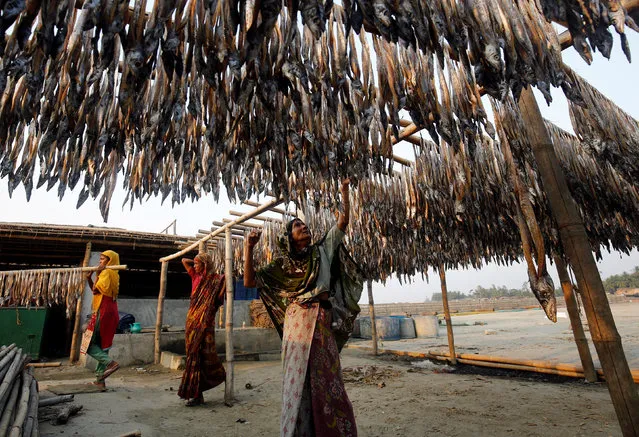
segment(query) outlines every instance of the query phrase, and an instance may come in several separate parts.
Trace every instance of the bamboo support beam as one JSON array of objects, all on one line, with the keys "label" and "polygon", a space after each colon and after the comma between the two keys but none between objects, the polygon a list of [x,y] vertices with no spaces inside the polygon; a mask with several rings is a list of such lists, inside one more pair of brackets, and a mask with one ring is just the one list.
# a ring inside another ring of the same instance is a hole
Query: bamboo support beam
[{"label": "bamboo support beam", "polygon": [[440,263],[439,269],[439,273],[441,285],[442,299],[448,340],[449,350],[451,360],[450,360],[453,365],[457,364],[455,351],[453,330],[451,318],[447,293],[447,288],[445,270],[444,266]]},{"label": "bamboo support beam", "polygon": [[[283,223],[282,219],[267,217],[259,216],[255,216],[251,218],[254,220],[258,220],[266,222],[270,221]],[[230,212],[229,210],[229,214],[233,216],[240,216],[240,217],[245,213],[243,213],[236,211],[231,210]]]},{"label": "bamboo support beam", "polygon": [[[231,228],[231,232],[233,236],[237,236],[242,237],[244,236],[245,231],[233,228]],[[202,230],[198,230],[198,234],[206,235],[206,234],[211,232],[217,230],[217,227],[212,227],[209,232]]]},{"label": "bamboo support beam", "polygon": [[159,365],[161,356],[161,330],[163,317],[164,301],[165,295],[166,293],[167,281],[168,261],[162,261],[160,279],[160,289],[158,299],[156,314],[156,320],[154,344],[154,363]]},{"label": "bamboo support beam", "polygon": [[571,326],[584,372],[585,378],[588,382],[597,382],[597,376],[592,358],[580,317],[573,286],[568,273],[566,265],[561,257],[555,255],[554,259],[557,271],[561,284],[571,324]]},{"label": "bamboo support beam", "polygon": [[[263,226],[247,224],[246,223],[242,225],[233,225],[232,229],[243,232],[250,231],[254,229],[261,229],[262,227]],[[217,227],[223,226],[226,223],[220,222],[213,222],[213,225]],[[230,222],[231,220],[227,219],[223,219]]]},{"label": "bamboo support beam", "polygon": [[[243,239],[243,235],[234,235],[232,232],[231,237],[234,239]],[[204,233],[198,232],[196,235],[196,237],[200,237],[200,238],[205,236],[209,234],[208,233]],[[220,240],[224,240],[226,238],[221,236],[217,236],[212,239]]]},{"label": "bamboo support beam", "polygon": [[368,279],[367,284],[369,304],[369,309],[371,324],[372,343],[373,353],[375,357],[378,353],[378,340],[376,327],[376,323],[374,303],[372,288],[372,281]]},{"label": "bamboo support beam", "polygon": [[561,242],[575,274],[578,285],[581,292],[592,338],[605,374],[613,404],[624,436],[639,437],[639,395],[633,380],[596,263],[576,204],[571,195],[532,90],[529,86],[522,93],[518,104],[526,124],[527,137],[531,140],[533,153],[551,210],[558,226]]},{"label": "bamboo support beam", "polygon": [[[249,228],[245,230],[261,229],[264,227],[263,226],[259,224],[249,223],[250,222],[245,222],[241,225],[235,225],[232,227],[238,228],[238,226],[241,226],[247,228]],[[223,219],[224,224],[225,223],[233,223],[233,220],[227,219]]]},{"label": "bamboo support beam", "polygon": [[226,365],[226,377],[224,398],[226,406],[232,406],[234,398],[233,392],[234,374],[233,324],[233,290],[234,286],[233,279],[233,252],[231,234],[231,228],[226,228],[225,264],[226,298],[225,306],[226,318],[225,332],[226,336],[226,351],[225,355]]},{"label": "bamboo support beam", "polygon": [[[74,325],[72,336],[72,340],[70,352],[70,363],[73,364],[77,362],[79,358],[79,354],[81,333],[81,327],[82,305],[84,292],[84,288],[77,299],[76,305]],[[88,242],[86,245],[82,266],[86,267],[89,265],[92,246],[92,242]]]},{"label": "bamboo support beam", "polygon": [[[269,211],[280,214],[285,215],[294,215],[291,211],[287,212],[286,210],[279,208],[270,208]],[[249,206],[256,207],[260,207],[261,205],[260,203],[249,200],[247,200],[243,202],[243,203]]]},{"label": "bamboo support beam", "polygon": [[232,225],[241,224],[266,210],[271,207],[277,206],[283,202],[283,199],[275,199],[263,205],[263,206],[241,216],[233,222],[230,222],[203,238],[184,249],[171,255],[161,258],[160,262],[173,260],[184,255],[199,246],[199,241],[206,241],[224,232],[227,227],[232,229]]}]

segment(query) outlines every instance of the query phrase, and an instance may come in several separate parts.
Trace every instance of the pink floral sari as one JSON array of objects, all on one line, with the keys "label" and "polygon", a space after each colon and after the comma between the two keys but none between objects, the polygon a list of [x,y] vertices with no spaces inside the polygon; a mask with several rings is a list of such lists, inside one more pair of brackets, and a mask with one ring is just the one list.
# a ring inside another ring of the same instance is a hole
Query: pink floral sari
[{"label": "pink floral sari", "polygon": [[357,436],[357,432],[352,404],[347,395],[344,385],[338,348],[331,329],[331,311],[321,307],[318,302],[306,304],[292,303],[287,307],[282,347],[284,372],[283,391],[283,404],[281,420],[281,436],[312,437]]}]

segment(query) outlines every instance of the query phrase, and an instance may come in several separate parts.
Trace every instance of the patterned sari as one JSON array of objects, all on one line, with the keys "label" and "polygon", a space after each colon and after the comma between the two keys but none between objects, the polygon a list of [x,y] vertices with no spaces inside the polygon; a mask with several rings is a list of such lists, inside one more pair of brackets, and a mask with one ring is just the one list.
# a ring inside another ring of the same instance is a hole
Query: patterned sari
[{"label": "patterned sari", "polygon": [[197,274],[191,274],[193,282],[197,284],[191,295],[190,307],[187,315],[185,332],[186,348],[186,364],[178,394],[182,399],[191,399],[198,398],[204,391],[216,387],[226,380],[225,370],[216,352],[215,341],[215,315],[218,309],[223,304],[226,289],[224,275],[209,274],[196,280]]},{"label": "patterned sari", "polygon": [[[333,314],[338,314],[332,304],[338,305],[349,313],[345,318],[355,318],[359,309],[357,303],[363,284],[359,280],[348,281],[344,279],[353,271],[346,271],[344,264],[346,252],[341,243],[344,234],[334,227],[321,242],[310,247],[303,257],[289,255],[290,247],[284,240],[280,246],[285,255],[256,273],[260,295],[282,338],[283,384],[283,398],[281,418],[281,437],[319,436],[324,437],[357,436],[357,432],[353,408],[345,390],[341,369],[339,351],[347,339],[334,331]],[[330,301],[319,300],[317,296],[329,291]],[[354,301],[354,306],[347,308]]]}]

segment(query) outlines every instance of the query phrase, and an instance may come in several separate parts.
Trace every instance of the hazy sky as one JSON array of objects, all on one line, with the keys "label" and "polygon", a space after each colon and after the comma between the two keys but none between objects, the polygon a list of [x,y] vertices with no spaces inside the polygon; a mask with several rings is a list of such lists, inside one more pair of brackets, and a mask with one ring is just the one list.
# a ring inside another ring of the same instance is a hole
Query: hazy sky
[{"label": "hazy sky", "polygon": [[[249,211],[248,207],[229,204],[223,188],[220,202],[216,204],[212,197],[205,197],[195,203],[187,202],[172,209],[169,198],[162,206],[158,198],[151,198],[142,204],[135,204],[132,210],[121,208],[125,196],[123,190],[116,190],[113,196],[108,223],[104,223],[99,212],[97,201],[88,200],[79,210],[75,209],[80,183],[74,192],[68,192],[60,202],[57,197],[57,185],[48,193],[44,187],[33,191],[31,200],[28,204],[21,184],[10,199],[7,190],[7,178],[0,180],[0,202],[3,206],[0,221],[12,222],[47,223],[119,227],[131,230],[158,232],[177,218],[177,234],[193,236],[199,229],[208,229],[213,221],[228,217],[229,209]],[[573,49],[564,50],[564,61],[582,76],[632,116],[639,119],[639,92],[636,83],[638,71],[635,65],[628,63],[620,49],[619,39],[615,34],[615,43],[611,61],[607,60],[597,53],[593,65],[588,66]],[[457,270],[447,272],[448,290],[469,291],[478,285],[489,286],[493,284],[520,288],[527,278],[526,270],[523,264],[505,267],[490,264],[479,270]],[[384,284],[374,284],[373,289],[376,303],[399,302],[420,302],[439,290],[439,279],[436,272],[429,271],[430,282],[424,281],[420,278],[409,284],[400,285],[396,279]],[[566,130],[572,132],[566,101],[561,90],[553,90],[554,103],[548,107],[539,96],[538,101],[544,116]],[[599,264],[600,271],[604,277],[630,270],[639,263],[639,253],[635,251],[629,256],[623,256],[618,253],[606,254]],[[635,55],[639,57],[639,36],[628,28],[629,43]],[[412,159],[412,148],[400,145],[395,149],[398,154]],[[361,302],[368,301],[365,291]],[[550,272],[559,284],[551,266]]]}]

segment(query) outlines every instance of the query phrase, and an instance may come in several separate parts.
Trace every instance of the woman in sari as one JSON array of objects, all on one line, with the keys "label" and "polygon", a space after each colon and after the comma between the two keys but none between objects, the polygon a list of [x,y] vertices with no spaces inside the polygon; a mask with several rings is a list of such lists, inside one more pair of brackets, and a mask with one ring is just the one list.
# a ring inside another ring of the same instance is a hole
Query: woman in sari
[{"label": "woman in sari", "polygon": [[216,352],[215,341],[215,316],[218,309],[223,304],[226,289],[224,275],[215,274],[211,257],[205,253],[200,253],[192,260],[183,258],[182,262],[192,280],[192,288],[190,306],[187,316],[185,332],[186,348],[186,361],[185,368],[178,394],[183,399],[187,399],[186,406],[192,406],[204,404],[203,392],[219,385],[225,381],[226,375],[224,367]]},{"label": "woman in sari", "polygon": [[264,268],[256,272],[253,265],[253,248],[259,239],[259,233],[252,232],[245,243],[245,267],[244,282],[247,287],[257,286],[261,297],[282,339],[283,379],[283,397],[281,419],[281,436],[356,436],[357,432],[353,409],[344,387],[339,355],[339,351],[352,331],[352,323],[360,309],[357,305],[362,288],[362,281],[353,280],[354,275],[345,271],[346,258],[342,243],[349,220],[349,181],[345,180],[341,187],[344,210],[340,215],[337,223],[318,244],[311,244],[311,235],[306,225],[297,218],[288,223],[286,233],[280,240],[281,256]]},{"label": "woman in sari", "polygon": [[119,291],[119,275],[116,270],[106,269],[106,266],[120,265],[119,255],[110,249],[101,253],[97,272],[97,279],[94,284],[92,277],[93,272],[87,273],[87,281],[93,292],[92,309],[93,314],[88,327],[94,331],[87,353],[97,361],[96,372],[96,380],[93,384],[106,390],[105,379],[119,369],[119,364],[108,357],[108,351],[112,346],[113,340],[119,321],[117,298]]}]

